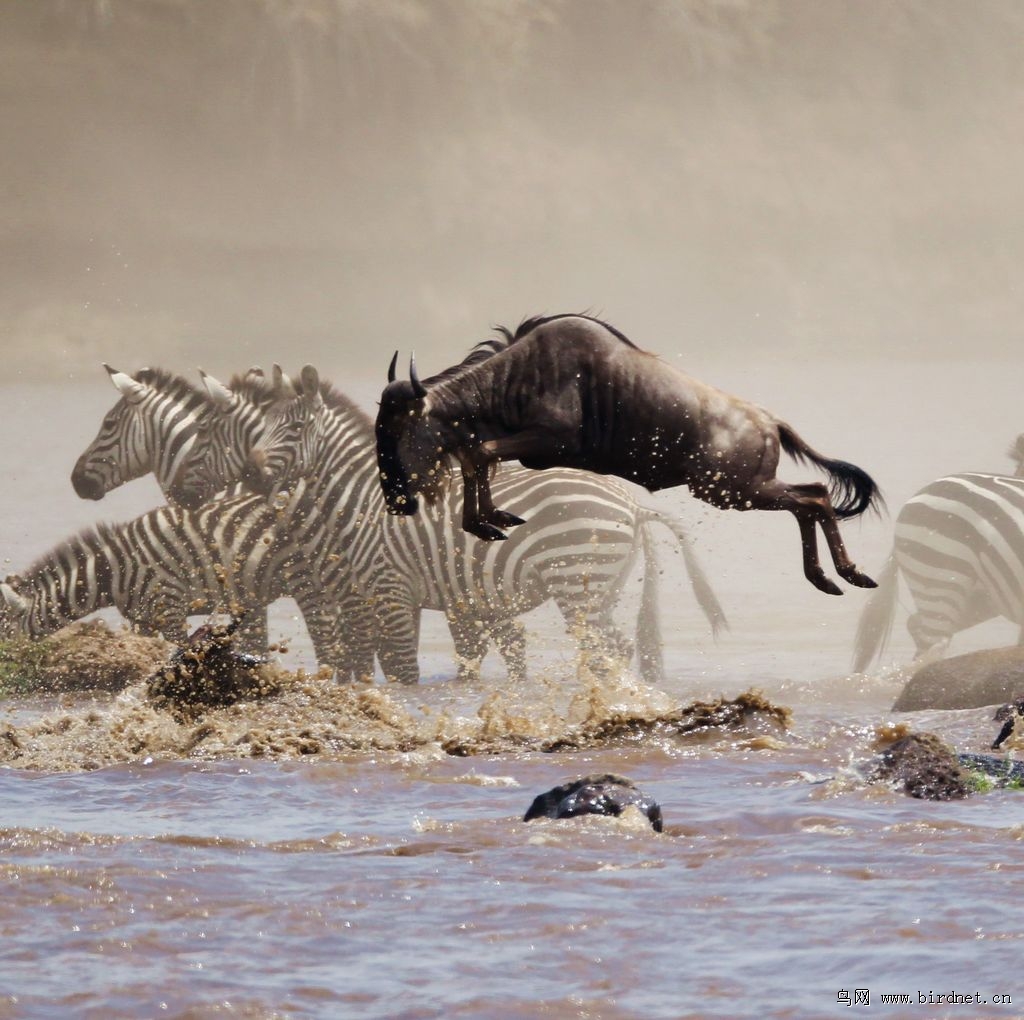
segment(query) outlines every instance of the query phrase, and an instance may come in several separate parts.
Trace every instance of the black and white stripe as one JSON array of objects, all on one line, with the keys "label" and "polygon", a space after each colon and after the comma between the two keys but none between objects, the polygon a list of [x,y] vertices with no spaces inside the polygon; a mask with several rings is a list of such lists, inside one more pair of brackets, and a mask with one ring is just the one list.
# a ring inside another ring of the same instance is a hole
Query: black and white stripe
[{"label": "black and white stripe", "polygon": [[165,495],[173,502],[176,497],[176,482],[182,464],[196,441],[200,422],[207,410],[206,397],[179,377],[158,369],[143,368],[132,376],[105,366],[112,381],[122,396],[106,414],[96,437],[78,459],[71,475],[72,484],[80,497],[96,500],[123,484],[152,472]]},{"label": "black and white stripe", "polygon": [[1024,627],[1024,478],[977,473],[967,473],[943,477],[927,485],[904,505],[895,521],[893,550],[879,579],[879,588],[865,608],[856,635],[854,669],[861,672],[882,653],[891,632],[900,576],[904,579],[915,608],[906,625],[915,644],[917,657],[942,653],[955,634],[985,620],[1001,616]]},{"label": "black and white stripe", "polygon": [[[374,597],[382,636],[377,652],[386,676],[406,682],[416,682],[419,612],[426,607],[447,613],[458,652],[473,671],[486,648],[488,631],[515,643],[515,617],[553,598],[569,626],[605,647],[626,644],[612,623],[610,613],[637,553],[644,549],[648,582],[657,572],[644,538],[646,526],[657,521],[669,527],[682,546],[696,594],[714,629],[725,619],[679,525],[658,511],[640,507],[623,486],[607,478],[572,470],[534,472],[505,466],[493,486],[503,505],[530,518],[502,543],[484,544],[460,529],[461,499],[454,492],[415,517],[399,518],[386,514],[378,481],[372,422],[350,400],[303,372],[303,396],[269,413],[267,427],[252,453],[254,473],[266,492],[301,478],[309,484],[310,510],[296,537],[317,576],[338,591],[351,584]],[[638,632],[650,635],[657,631],[653,584],[647,584]],[[640,658],[642,671],[651,678],[661,671],[654,654]],[[324,551],[346,550],[344,569],[324,561]],[[508,661],[511,675],[523,674],[521,645]],[[644,643],[648,649],[658,642],[648,637]]]},{"label": "black and white stripe", "polygon": [[319,660],[346,674],[368,675],[372,666],[372,644],[358,649],[346,642],[344,635],[372,633],[371,609],[355,598],[339,603],[336,593],[315,582],[290,538],[289,519],[304,512],[302,486],[285,508],[269,507],[264,499],[251,496],[236,497],[192,511],[167,505],[119,525],[100,525],[61,542],[26,571],[0,584],[0,632],[39,638],[97,610],[113,607],[144,633],[161,635],[180,644],[185,638],[187,616],[200,613],[261,614],[266,604],[290,595],[302,611]]}]

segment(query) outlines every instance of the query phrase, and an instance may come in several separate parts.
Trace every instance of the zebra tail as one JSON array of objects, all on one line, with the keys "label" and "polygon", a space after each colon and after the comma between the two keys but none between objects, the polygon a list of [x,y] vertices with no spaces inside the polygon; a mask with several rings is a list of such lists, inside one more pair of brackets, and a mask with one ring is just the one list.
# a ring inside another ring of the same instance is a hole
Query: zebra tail
[{"label": "zebra tail", "polygon": [[687,534],[682,522],[658,510],[646,509],[645,522],[658,522],[671,531],[681,549],[693,592],[711,628],[713,637],[717,637],[722,629],[729,630],[727,617],[706,575]]},{"label": "zebra tail", "polygon": [[640,675],[644,682],[653,685],[660,684],[664,679],[663,645],[660,626],[658,587],[658,570],[650,534],[646,522],[642,526],[642,545],[644,565],[644,573],[640,607],[637,619],[635,643]]},{"label": "zebra tail", "polygon": [[853,668],[854,672],[861,673],[882,654],[891,636],[898,588],[897,563],[894,551],[889,557],[878,579],[878,586],[869,599],[861,615],[855,638]]},{"label": "zebra tail", "polygon": [[827,458],[813,450],[788,424],[777,420],[776,425],[783,450],[799,463],[810,462],[829,474],[829,491],[835,513],[841,519],[856,517],[871,509],[878,511],[884,508],[884,501],[878,486],[868,474],[857,466],[845,461]]}]

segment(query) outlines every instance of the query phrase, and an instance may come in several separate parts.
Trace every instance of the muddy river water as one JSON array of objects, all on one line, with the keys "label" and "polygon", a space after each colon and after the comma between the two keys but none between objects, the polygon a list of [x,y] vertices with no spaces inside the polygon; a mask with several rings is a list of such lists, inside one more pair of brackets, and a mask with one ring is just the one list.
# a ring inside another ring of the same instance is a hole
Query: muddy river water
[{"label": "muddy river water", "polygon": [[[19,745],[0,773],[0,1018],[423,1017],[1015,1017],[1024,1015],[1024,933],[1015,885],[1024,879],[1024,796],[1012,789],[936,805],[861,782],[853,766],[868,757],[902,680],[894,664],[910,656],[901,616],[886,660],[871,675],[849,676],[851,642],[864,593],[829,600],[800,578],[794,523],[702,510],[676,495],[733,626],[716,643],[707,632],[668,543],[662,549],[666,679],[656,690],[626,672],[601,679],[580,671],[557,617],[543,609],[530,617],[530,679],[514,688],[490,659],[479,684],[456,685],[449,642],[438,620],[426,620],[420,686],[340,687],[313,674],[310,648],[293,606],[279,602],[272,620],[294,674],[280,696],[181,722],[147,704],[141,690],[14,699],[0,705],[0,729]],[[24,567],[59,538],[96,519],[125,519],[160,501],[148,482],[135,482],[100,505],[76,501],[66,476],[113,396],[98,383],[5,389],[0,427],[23,438],[4,444],[0,520],[4,573]],[[886,489],[892,511],[921,484],[943,472],[978,467],[984,446],[996,471],[1010,436],[1002,419],[943,454],[928,429],[896,451],[880,426],[846,434],[837,423],[814,431],[794,390],[802,432],[825,451],[866,463]],[[638,816],[524,823],[520,818],[537,792],[594,771],[627,775],[662,804],[666,830],[658,835]],[[752,687],[792,713],[788,728],[758,713],[738,728],[679,735],[665,720],[694,699],[734,697]],[[915,713],[901,719],[966,751],[984,751],[996,732],[991,709]],[[864,569],[877,570],[886,555],[891,518],[843,526]],[[45,433],[19,429],[41,401],[53,408]],[[994,623],[973,638],[975,645],[1013,640],[1013,629]],[[628,622],[636,601],[627,593],[621,613]],[[850,386],[872,387],[868,370]]]}]

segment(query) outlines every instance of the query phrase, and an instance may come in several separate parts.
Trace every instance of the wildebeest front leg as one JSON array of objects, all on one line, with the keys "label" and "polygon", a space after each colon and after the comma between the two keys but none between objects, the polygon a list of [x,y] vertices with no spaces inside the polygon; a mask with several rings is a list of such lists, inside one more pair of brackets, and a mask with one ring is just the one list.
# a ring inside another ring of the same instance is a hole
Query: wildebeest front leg
[{"label": "wildebeest front leg", "polygon": [[462,526],[464,530],[486,541],[502,540],[508,537],[499,529],[524,523],[523,519],[504,511],[497,510],[494,506],[487,475],[489,461],[478,453],[463,453],[458,454],[462,474],[464,499],[463,504]]}]

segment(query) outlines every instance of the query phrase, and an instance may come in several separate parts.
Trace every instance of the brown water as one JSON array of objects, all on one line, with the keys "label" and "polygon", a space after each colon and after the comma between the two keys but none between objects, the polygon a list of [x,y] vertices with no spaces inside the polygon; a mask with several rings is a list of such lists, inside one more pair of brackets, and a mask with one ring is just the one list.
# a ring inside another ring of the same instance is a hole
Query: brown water
[{"label": "brown water", "polygon": [[[686,517],[732,622],[730,634],[712,642],[666,543],[662,607],[668,677],[657,691],[625,674],[602,680],[577,674],[573,644],[546,610],[529,617],[531,680],[513,689],[489,660],[479,687],[453,685],[450,644],[436,618],[427,619],[420,687],[339,688],[310,674],[309,648],[292,606],[276,606],[274,627],[297,674],[273,701],[233,706],[186,723],[151,709],[137,687],[113,696],[59,696],[6,703],[0,711],[0,801],[0,1017],[816,1017],[865,1014],[898,1017],[1024,1016],[1021,925],[1013,891],[1023,868],[1024,798],[1004,790],[952,804],[923,803],[860,781],[853,764],[866,759],[901,682],[891,666],[909,657],[901,613],[892,650],[876,675],[849,677],[851,640],[864,593],[829,599],[801,579],[793,521],[702,510],[677,492],[663,496]],[[816,447],[867,466],[885,488],[893,512],[919,485],[944,472],[1004,465],[1000,454],[1021,424],[1012,422],[1016,379],[1003,367],[852,366],[843,376],[843,412],[784,366],[749,365],[710,377],[783,412]],[[63,535],[99,517],[122,520],[158,502],[150,482],[133,483],[98,506],[76,501],[66,477],[113,393],[91,380],[71,387],[8,387],[1,396],[0,533],[8,570],[23,567]],[[605,770],[627,775],[661,803],[667,827],[660,836],[636,818],[520,822],[535,794],[578,775]],[[757,714],[739,729],[681,735],[665,721],[695,698],[735,697],[752,686],[793,713],[788,730]],[[983,751],[996,733],[989,709],[903,716],[966,751]],[[860,565],[875,571],[887,552],[889,519],[843,526]],[[948,410],[970,385],[989,386],[968,427],[951,428]],[[955,651],[1009,638],[1013,629],[995,623],[961,639]],[[947,1006],[918,1000],[953,991],[988,1001]],[[871,1009],[847,1007],[838,993],[866,989]],[[882,1005],[882,993],[909,994],[911,1005]],[[636,606],[633,592],[621,607],[624,622]]]}]

